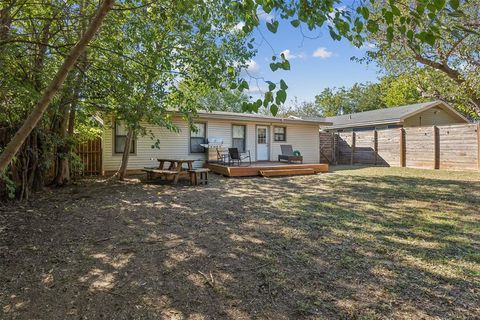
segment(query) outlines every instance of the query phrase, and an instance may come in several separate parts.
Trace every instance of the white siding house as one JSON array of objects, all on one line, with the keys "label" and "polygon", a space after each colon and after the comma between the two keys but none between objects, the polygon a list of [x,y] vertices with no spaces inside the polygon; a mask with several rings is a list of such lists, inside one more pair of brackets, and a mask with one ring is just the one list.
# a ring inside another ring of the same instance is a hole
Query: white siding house
[{"label": "white siding house", "polygon": [[[181,131],[176,133],[161,127],[144,123],[148,133],[144,136],[140,136],[135,140],[133,151],[129,158],[128,170],[139,170],[145,167],[151,167],[157,165],[156,158],[194,159],[199,161],[194,163],[194,166],[202,166],[207,158],[207,152],[197,153],[191,145],[197,141],[194,137],[205,131],[205,142],[214,139],[221,139],[225,148],[231,147],[234,143],[234,126],[241,126],[236,129],[236,146],[244,145],[245,152],[250,151],[252,161],[277,161],[280,150],[280,145],[285,144],[292,145],[293,149],[300,151],[304,159],[304,163],[319,163],[319,125],[326,124],[322,119],[310,120],[304,120],[296,118],[281,118],[251,114],[247,114],[223,112],[202,112],[196,121],[201,129],[199,133],[191,133],[187,123],[178,116],[174,117],[174,123]],[[122,152],[115,152],[115,146],[117,141],[117,151],[121,151],[122,147],[121,143],[123,138],[119,134],[125,133],[117,129],[117,140],[115,135],[115,121],[106,121],[103,137],[103,170],[107,173],[117,170],[121,164]],[[155,141],[159,139],[159,148],[154,147]],[[240,137],[244,130],[244,142]],[[266,133],[266,137],[262,136]]]}]

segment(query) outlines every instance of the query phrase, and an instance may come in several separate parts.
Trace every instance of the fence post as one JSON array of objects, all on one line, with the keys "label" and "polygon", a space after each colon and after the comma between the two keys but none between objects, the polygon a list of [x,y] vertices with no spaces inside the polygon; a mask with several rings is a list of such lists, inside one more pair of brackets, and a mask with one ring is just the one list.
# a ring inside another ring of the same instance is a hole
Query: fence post
[{"label": "fence post", "polygon": [[439,130],[437,126],[433,126],[434,147],[434,169],[439,169],[440,167],[440,147],[439,134]]},{"label": "fence post", "polygon": [[478,170],[480,170],[480,124],[477,124],[477,130],[476,128],[477,134],[477,162]]},{"label": "fence post", "polygon": [[406,165],[406,145],[405,132],[404,128],[400,128],[399,132],[400,132],[400,155],[400,167],[405,167]]},{"label": "fence post", "polygon": [[350,165],[353,165],[354,163],[354,157],[355,147],[356,141],[355,143],[356,138],[356,135],[354,131],[352,131],[352,139],[351,152],[351,156]]},{"label": "fence post", "polygon": [[339,138],[337,133],[333,133],[333,160],[335,165],[339,164],[338,163],[338,144]]},{"label": "fence post", "polygon": [[330,140],[331,152],[330,156],[332,157],[332,163],[330,164],[336,164],[335,161],[335,133],[332,132],[332,135]]}]

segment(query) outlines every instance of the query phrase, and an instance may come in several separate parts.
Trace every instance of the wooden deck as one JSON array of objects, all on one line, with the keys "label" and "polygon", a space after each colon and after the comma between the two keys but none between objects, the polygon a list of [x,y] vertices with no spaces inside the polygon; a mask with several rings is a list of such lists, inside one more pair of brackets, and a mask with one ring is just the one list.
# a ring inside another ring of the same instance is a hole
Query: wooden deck
[{"label": "wooden deck", "polygon": [[[261,171],[266,171],[270,173],[269,176],[280,175],[284,176],[302,174],[310,174],[312,169],[314,173],[320,173],[329,172],[328,164],[287,164],[284,162],[255,162],[250,166],[245,165],[239,166],[231,166],[212,163],[207,163],[203,166],[209,169],[213,172],[219,174],[229,177],[240,177],[257,176],[262,175]],[[278,174],[274,174],[273,171],[278,171]],[[309,169],[311,170],[304,170]]]}]

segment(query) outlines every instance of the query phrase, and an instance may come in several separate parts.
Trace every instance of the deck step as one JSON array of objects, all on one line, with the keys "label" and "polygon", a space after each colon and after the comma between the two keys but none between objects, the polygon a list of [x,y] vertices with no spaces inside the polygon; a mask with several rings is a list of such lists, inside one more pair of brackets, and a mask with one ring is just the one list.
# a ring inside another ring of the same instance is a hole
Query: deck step
[{"label": "deck step", "polygon": [[310,168],[301,168],[295,169],[291,168],[293,169],[275,169],[263,170],[259,170],[260,175],[265,177],[276,176],[285,176],[298,175],[302,175],[315,174],[316,173],[314,169]]}]

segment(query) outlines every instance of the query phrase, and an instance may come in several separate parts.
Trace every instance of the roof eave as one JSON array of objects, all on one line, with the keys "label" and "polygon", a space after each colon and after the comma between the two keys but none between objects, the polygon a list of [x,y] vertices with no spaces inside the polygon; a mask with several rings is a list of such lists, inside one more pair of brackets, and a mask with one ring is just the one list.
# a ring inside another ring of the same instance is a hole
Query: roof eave
[{"label": "roof eave", "polygon": [[403,123],[403,120],[399,118],[395,118],[397,119],[390,119],[382,121],[375,121],[358,123],[354,123],[339,125],[334,125],[323,128],[329,130],[333,129],[354,128],[368,126],[376,125],[393,124],[399,124]]},{"label": "roof eave", "polygon": [[291,124],[303,124],[316,125],[320,126],[333,124],[331,122],[312,120],[305,120],[282,118],[267,117],[245,116],[234,114],[229,115],[227,114],[219,114],[203,112],[202,113],[198,113],[198,117],[202,119],[216,119],[238,121],[255,122],[259,122]]}]

